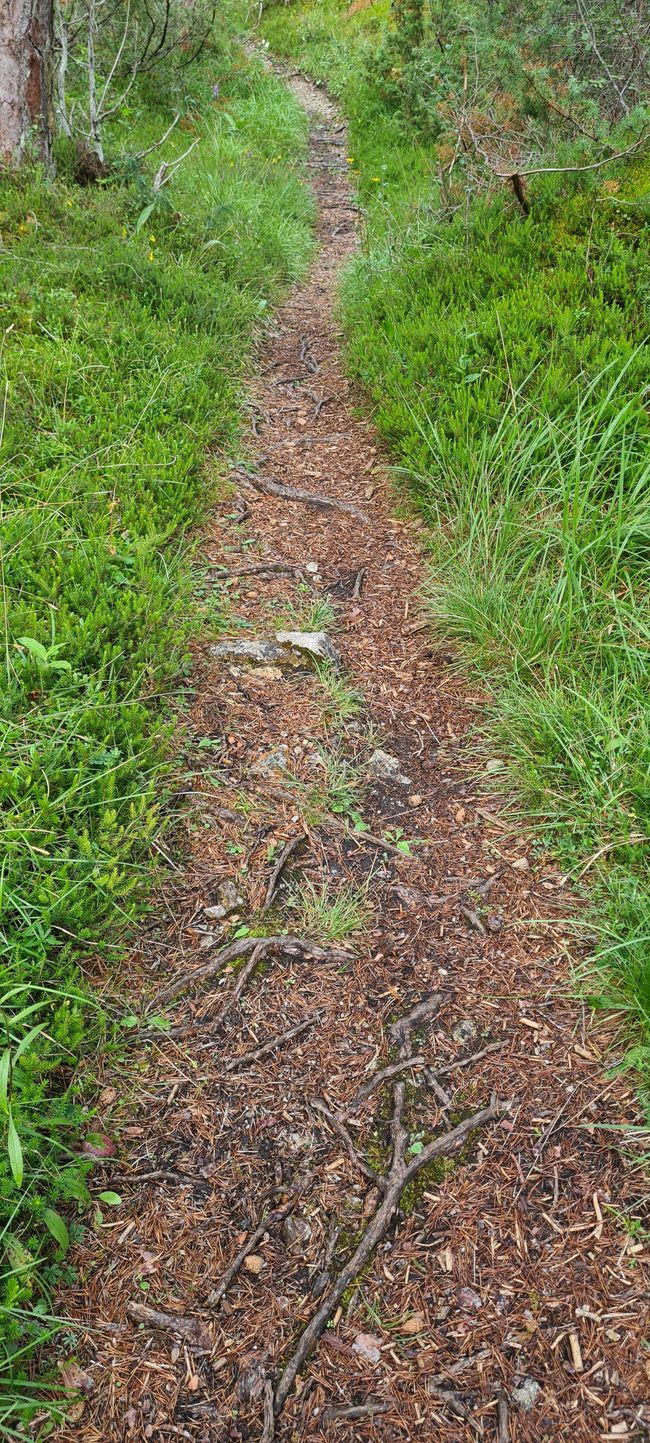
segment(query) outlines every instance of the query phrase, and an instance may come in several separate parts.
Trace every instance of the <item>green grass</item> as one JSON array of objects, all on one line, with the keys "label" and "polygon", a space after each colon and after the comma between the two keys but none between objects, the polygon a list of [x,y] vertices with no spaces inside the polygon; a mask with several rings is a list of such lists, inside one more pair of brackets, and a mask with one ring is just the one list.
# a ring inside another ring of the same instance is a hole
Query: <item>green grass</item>
[{"label": "green grass", "polygon": [[[383,5],[360,9],[351,20],[341,0],[315,0],[269,10],[263,25],[267,40],[334,88],[349,117],[349,150],[366,218],[361,254],[345,278],[342,301],[350,371],[362,382],[402,479],[428,520],[431,561],[427,591],[433,629],[442,642],[454,641],[459,665],[485,684],[489,703],[484,745],[504,758],[503,781],[585,894],[585,913],[599,938],[588,984],[596,1002],[619,1009],[646,1097],[650,1083],[650,707],[647,684],[650,635],[650,425],[647,409],[650,168],[642,154],[590,174],[536,177],[529,184],[530,215],[524,218],[507,190],[465,196],[457,211],[444,209],[437,180],[436,140],[408,118],[404,104],[387,102],[374,60],[386,25]],[[566,135],[544,140],[566,156]]]},{"label": "green grass", "polygon": [[[192,528],[202,519],[218,484],[205,456],[211,444],[228,453],[242,424],[242,387],[254,337],[270,304],[304,269],[311,250],[312,204],[300,171],[306,147],[306,118],[284,87],[236,47],[223,20],[200,70],[166,71],[134,88],[106,137],[113,168],[106,183],[81,190],[72,180],[72,158],[62,146],[55,182],[34,170],[0,178],[0,283],[3,304],[0,601],[4,622],[0,661],[0,960],[0,1230],[5,1262],[0,1288],[0,1409],[19,1409],[16,1388],[35,1341],[48,1330],[53,1291],[67,1277],[65,1217],[73,1239],[89,1197],[88,1165],[76,1153],[81,1129],[92,1127],[91,1054],[112,1013],[93,1004],[85,976],[110,964],[109,992],[120,994],[119,969],[127,935],[153,886],[153,840],[165,825],[165,783],[185,702],[191,637],[219,628],[219,605],[198,612],[191,591]],[[160,151],[138,166],[131,157],[161,135],[178,109],[183,118],[162,153],[171,160],[196,136],[200,142],[159,197],[151,187]],[[211,86],[219,78],[221,99],[215,104]]]},{"label": "green grass", "polygon": [[359,890],[347,885],[334,888],[326,880],[317,887],[307,880],[288,898],[288,905],[296,914],[295,929],[308,937],[312,937],[322,944],[326,941],[339,941],[362,930],[368,925],[372,914],[366,890]]}]

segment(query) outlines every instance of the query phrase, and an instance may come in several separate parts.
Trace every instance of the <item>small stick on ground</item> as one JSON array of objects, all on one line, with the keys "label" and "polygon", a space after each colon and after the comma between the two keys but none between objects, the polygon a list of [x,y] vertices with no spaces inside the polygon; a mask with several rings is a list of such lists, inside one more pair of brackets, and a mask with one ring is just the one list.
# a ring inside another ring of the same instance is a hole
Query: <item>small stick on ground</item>
[{"label": "small stick on ground", "polygon": [[510,1443],[510,1437],[508,1415],[508,1405],[505,1395],[500,1393],[497,1403],[497,1443]]},{"label": "small stick on ground", "polygon": [[338,510],[350,515],[365,525],[369,524],[368,517],[352,504],[339,499],[313,493],[297,488],[286,486],[271,479],[250,473],[245,474],[251,485],[264,494],[272,495],[280,499],[297,502],[312,506],[321,510]]},{"label": "small stick on ground", "polygon": [[150,1006],[155,1009],[177,997],[189,988],[212,978],[223,970],[225,966],[259,947],[261,956],[263,952],[282,950],[288,955],[308,957],[317,961],[349,962],[351,954],[340,949],[324,949],[310,940],[289,934],[265,937],[249,937],[236,939],[224,949],[211,961],[178,978],[158,996]]},{"label": "small stick on ground", "polygon": [[357,574],[352,594],[352,600],[360,600],[361,591],[367,574],[366,568],[362,568]]},{"label": "small stick on ground", "polygon": [[329,1407],[325,1409],[322,1415],[324,1421],[349,1420],[358,1420],[388,1412],[392,1404],[385,1401],[370,1401],[363,1405],[344,1407]]},{"label": "small stick on ground", "polygon": [[143,1303],[127,1301],[126,1312],[133,1322],[161,1331],[173,1333],[187,1343],[205,1350],[212,1350],[213,1340],[205,1324],[199,1319],[155,1309]]},{"label": "small stick on ground", "polygon": [[281,851],[274,868],[269,882],[262,910],[262,916],[270,908],[274,900],[278,885],[285,867],[293,853],[305,839],[304,834],[300,833],[289,840]]},{"label": "small stick on ground", "polygon": [[274,1210],[265,1217],[251,1234],[247,1241],[242,1247],[226,1270],[217,1286],[210,1294],[208,1300],[210,1307],[216,1308],[239,1272],[247,1256],[251,1254],[265,1233],[273,1230],[281,1224],[284,1220],[295,1208],[301,1188],[296,1188],[283,1206]]},{"label": "small stick on ground", "polygon": [[372,844],[388,853],[404,859],[408,854],[393,844],[383,838],[366,831],[350,831],[346,829],[346,837],[360,845],[366,843]]},{"label": "small stick on ground", "polygon": [[256,1049],[242,1056],[230,1059],[225,1065],[225,1071],[229,1072],[246,1068],[254,1062],[260,1060],[269,1055],[284,1043],[300,1035],[315,1025],[320,1018],[320,1013],[315,1013],[308,1017],[298,1024],[282,1033],[273,1037]]}]

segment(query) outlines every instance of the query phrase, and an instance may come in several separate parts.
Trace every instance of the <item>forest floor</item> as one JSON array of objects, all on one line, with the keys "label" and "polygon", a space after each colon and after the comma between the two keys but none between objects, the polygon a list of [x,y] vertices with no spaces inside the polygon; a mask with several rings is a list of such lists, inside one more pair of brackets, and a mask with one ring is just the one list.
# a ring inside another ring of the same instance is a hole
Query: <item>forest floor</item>
[{"label": "forest floor", "polygon": [[[64,1310],[83,1328],[62,1375],[81,1395],[59,1437],[80,1443],[171,1438],[199,1440],[320,1439],[552,1440],[576,1443],[648,1437],[650,1380],[641,1341],[649,1296],[642,1243],[623,1224],[643,1180],[617,1147],[618,1128],[635,1117],[634,1093],[603,1070],[609,1024],[586,1033],[584,1010],[570,995],[566,916],[571,903],[558,872],[535,853],[489,784],[500,760],[471,767],[465,742],[481,709],[446,656],[432,651],[420,593],[425,574],[425,534],[398,498],[370,421],[364,420],[343,369],[334,312],[338,274],[358,242],[343,124],[318,88],[295,76],[288,78],[313,119],[309,169],[319,208],[318,253],[309,277],[279,310],[260,353],[249,464],[232,472],[233,495],[213,517],[204,539],[208,563],[239,586],[235,641],[197,654],[192,733],[203,740],[188,808],[188,860],[177,866],[132,959],[132,1007],[172,1016],[171,1031],[135,1032],[127,1061],[104,1060],[101,1127],[121,1138],[119,1156],[98,1160],[95,1178],[123,1199],[86,1238]],[[326,633],[342,659],[322,662],[275,636],[277,631]],[[273,641],[256,662],[241,655],[241,642]],[[308,492],[302,501],[267,487]],[[370,1086],[382,1068],[402,1069]]]}]

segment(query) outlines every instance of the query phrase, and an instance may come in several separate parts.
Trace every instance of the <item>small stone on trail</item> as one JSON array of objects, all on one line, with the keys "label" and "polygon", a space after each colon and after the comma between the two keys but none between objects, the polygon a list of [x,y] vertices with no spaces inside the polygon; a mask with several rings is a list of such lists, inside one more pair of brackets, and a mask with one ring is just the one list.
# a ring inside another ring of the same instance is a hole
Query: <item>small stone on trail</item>
[{"label": "small stone on trail", "polygon": [[525,1412],[529,1412],[533,1407],[541,1390],[540,1386],[535,1379],[528,1375],[515,1377],[511,1393],[512,1399],[516,1406]]},{"label": "small stone on trail", "polygon": [[356,1337],[352,1345],[353,1351],[365,1361],[373,1364],[380,1361],[381,1355],[380,1341],[375,1335],[359,1333]]},{"label": "small stone on trail", "polygon": [[310,1239],[312,1232],[311,1226],[306,1219],[290,1215],[284,1221],[282,1229],[283,1238],[287,1246],[297,1251],[304,1252],[304,1246]]},{"label": "small stone on trail", "polygon": [[404,786],[410,786],[412,781],[401,772],[401,765],[398,759],[378,748],[370,758],[368,764],[370,775],[380,780],[391,782]]},{"label": "small stone on trail", "polygon": [[399,1324],[399,1330],[401,1334],[409,1336],[414,1336],[420,1333],[425,1327],[425,1319],[424,1314],[420,1312],[416,1312]]},{"label": "small stone on trail", "polygon": [[459,1289],[458,1298],[458,1302],[465,1312],[474,1312],[480,1310],[482,1306],[482,1302],[480,1296],[471,1287],[463,1287]]},{"label": "small stone on trail", "polygon": [[277,631],[276,638],[281,645],[317,658],[327,660],[337,667],[341,666],[341,658],[338,652],[324,632]]},{"label": "small stone on trail", "polygon": [[246,1271],[254,1275],[258,1275],[265,1268],[265,1260],[260,1256],[253,1253],[245,1257],[243,1265]]},{"label": "small stone on trail", "polygon": [[216,660],[241,661],[268,668],[269,664],[281,665],[299,665],[305,656],[328,661],[336,667],[341,667],[341,657],[325,632],[278,631],[274,639],[245,639],[229,638],[210,646],[209,652]]},{"label": "small stone on trail", "polygon": [[262,757],[252,764],[250,770],[253,774],[266,777],[284,773],[288,770],[289,756],[287,745],[281,745],[277,750]]},{"label": "small stone on trail", "polygon": [[222,920],[233,912],[244,905],[245,899],[239,892],[235,884],[229,879],[220,884],[217,890],[218,903],[204,908],[204,916],[211,920]]},{"label": "small stone on trail", "polygon": [[304,570],[308,573],[313,575],[317,575],[319,571],[319,563],[312,561],[308,561],[310,562],[305,563]]},{"label": "small stone on trail", "polygon": [[476,1035],[478,1029],[476,1024],[471,1018],[464,1018],[456,1024],[452,1030],[452,1039],[460,1044],[464,1044],[472,1040]]},{"label": "small stone on trail", "polygon": [[513,869],[522,872],[526,872],[530,870],[530,866],[527,857],[522,857],[513,862],[512,865]]},{"label": "small stone on trail", "polygon": [[210,646],[209,651],[215,659],[248,661],[253,664],[260,664],[277,662],[283,658],[283,649],[276,641],[236,639],[231,638]]}]

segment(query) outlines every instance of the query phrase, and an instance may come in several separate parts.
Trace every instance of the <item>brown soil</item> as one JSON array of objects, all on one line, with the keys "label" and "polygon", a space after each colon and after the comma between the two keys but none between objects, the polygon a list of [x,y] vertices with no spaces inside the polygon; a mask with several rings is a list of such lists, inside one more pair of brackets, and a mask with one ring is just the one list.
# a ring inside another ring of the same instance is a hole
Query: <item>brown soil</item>
[{"label": "brown soil", "polygon": [[[332,1281],[377,1209],[380,1197],[315,1099],[339,1116],[371,1074],[397,1057],[388,1026],[434,992],[442,1001],[412,1043],[436,1078],[417,1064],[405,1075],[408,1155],[497,1096],[511,1107],[415,1180],[368,1266],[348,1289],[274,1426],[282,1440],[570,1440],[575,1443],[647,1437],[648,1355],[641,1352],[644,1248],[623,1229],[620,1210],[635,1210],[640,1179],[607,1127],[634,1119],[633,1096],[604,1072],[603,1055],[617,1041],[606,1026],[586,1034],[583,1010],[567,995],[566,894],[552,865],[538,857],[490,787],[491,768],[470,766],[464,744],[481,711],[443,655],[431,649],[419,596],[426,573],[424,535],[388,479],[379,444],[344,375],[332,310],[337,272],[357,244],[343,128],[319,91],[292,78],[313,119],[310,171],[319,204],[318,255],[308,281],[282,306],[260,354],[250,470],[280,483],[354,503],[367,520],[263,494],[238,470],[231,497],[212,518],[205,555],[231,582],[233,633],[248,639],[303,624],[315,602],[329,598],[335,614],[326,627],[343,656],[345,680],[364,692],[364,711],[344,723],[313,667],[256,667],[199,656],[190,734],[215,743],[195,750],[196,774],[188,804],[186,862],[173,861],[169,884],[132,960],[131,997],[154,1013],[175,981],[210,961],[241,926],[275,935],[301,932],[292,897],[301,883],[363,889],[372,912],[365,930],[316,954],[267,951],[224,1017],[222,1013],[242,975],[236,966],[192,984],[168,1007],[176,1036],[136,1037],[126,1062],[105,1062],[100,1126],[119,1139],[119,1156],[98,1163],[92,1183],[123,1195],[78,1252],[79,1282],[64,1300],[68,1315],[84,1324],[67,1378],[84,1389],[61,1440],[260,1440],[263,1408],[314,1311],[325,1260]],[[393,1095],[390,1084],[375,1090],[347,1125],[366,1167],[388,1172]],[[291,1205],[291,1185],[301,1189],[290,1221],[274,1219],[220,1301],[219,1278],[268,1211]],[[235,880],[245,900],[209,949],[205,913],[225,879]],[[378,745],[399,760],[409,784],[370,779],[367,760]],[[259,917],[279,847],[299,837],[270,911]],[[303,1021],[305,1027],[258,1061],[230,1065]],[[351,836],[350,807],[394,850]],[[328,1418],[327,1412],[371,1403],[385,1408],[356,1418]],[[528,1412],[517,1388],[522,1377],[540,1385]],[[247,571],[266,562],[290,563],[299,573]],[[178,1317],[158,1326],[134,1304]],[[370,1333],[370,1359],[354,1342]],[[400,854],[400,831],[416,843]],[[267,762],[283,746],[285,766]]]}]

